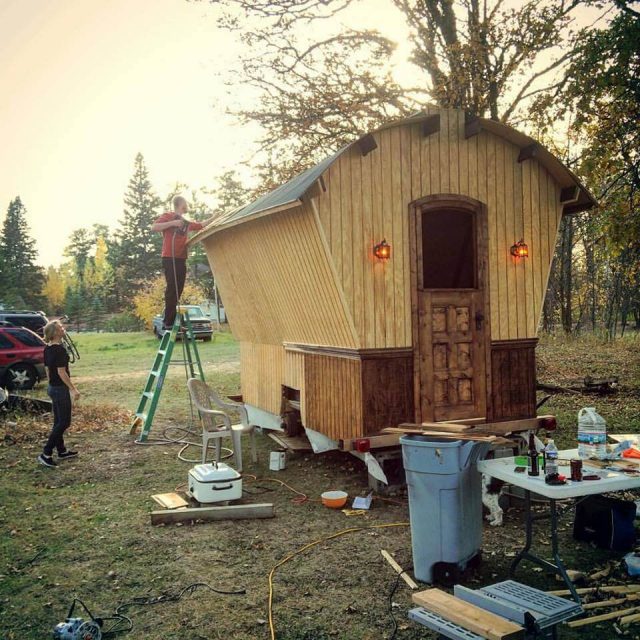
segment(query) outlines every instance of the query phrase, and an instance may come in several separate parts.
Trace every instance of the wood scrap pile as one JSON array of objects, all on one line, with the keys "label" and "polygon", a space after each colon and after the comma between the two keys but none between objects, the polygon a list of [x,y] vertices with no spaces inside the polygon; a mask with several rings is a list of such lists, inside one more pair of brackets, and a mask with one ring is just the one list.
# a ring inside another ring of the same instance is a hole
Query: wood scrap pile
[{"label": "wood scrap pile", "polygon": [[[640,622],[640,584],[603,584],[596,586],[579,588],[577,591],[583,601],[582,607],[586,617],[566,623],[569,627],[578,629],[601,623],[613,623],[621,630],[632,624]],[[614,579],[618,562],[611,561],[602,569],[593,573],[586,578],[590,582]],[[559,596],[569,596],[570,592],[566,589],[547,592]]]},{"label": "wood scrap pile", "polygon": [[386,433],[414,434],[457,440],[467,440],[485,442],[493,442],[495,437],[475,430],[474,425],[467,425],[436,423],[426,423],[418,424],[404,423],[396,427],[390,427],[383,430]]},{"label": "wood scrap pile", "polygon": [[601,378],[597,379],[587,375],[585,378],[570,385],[564,386],[548,383],[539,382],[536,389],[559,393],[588,394],[609,395],[615,393],[619,390],[619,381],[618,377]]}]

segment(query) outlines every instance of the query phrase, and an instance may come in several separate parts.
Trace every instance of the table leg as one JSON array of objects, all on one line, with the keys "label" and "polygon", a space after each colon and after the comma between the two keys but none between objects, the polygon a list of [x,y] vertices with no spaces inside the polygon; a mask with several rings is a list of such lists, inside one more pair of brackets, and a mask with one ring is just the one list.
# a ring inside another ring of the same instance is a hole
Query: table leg
[{"label": "table leg", "polygon": [[[581,602],[580,598],[573,583],[569,577],[563,562],[559,554],[558,535],[558,517],[556,501],[550,498],[549,515],[543,514],[536,515],[532,513],[531,504],[531,494],[530,490],[525,490],[525,544],[523,548],[514,559],[510,567],[509,576],[514,579],[516,569],[521,562],[526,559],[561,577],[569,590],[572,597],[577,603]],[[550,526],[552,553],[555,564],[538,556],[531,552],[531,548],[533,541],[533,527],[534,521],[550,518]]]}]

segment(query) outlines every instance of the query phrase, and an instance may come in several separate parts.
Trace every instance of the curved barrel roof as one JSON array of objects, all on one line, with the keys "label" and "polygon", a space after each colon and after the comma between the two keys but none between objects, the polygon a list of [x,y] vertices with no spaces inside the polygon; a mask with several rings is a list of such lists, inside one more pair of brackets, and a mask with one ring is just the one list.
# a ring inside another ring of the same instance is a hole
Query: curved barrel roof
[{"label": "curved barrel roof", "polygon": [[[316,165],[308,169],[277,188],[252,202],[222,215],[195,236],[192,240],[200,239],[218,231],[252,219],[301,205],[304,197],[337,159],[352,146],[360,144],[372,134],[368,134],[342,148]],[[485,130],[510,142],[519,148],[523,160],[535,157],[549,172],[563,190],[567,190],[566,202],[562,212],[569,215],[588,209],[597,204],[593,196],[573,173],[558,158],[532,138],[502,123],[483,118],[472,118],[467,120],[465,138]],[[389,128],[411,124],[420,124],[438,118],[437,114],[421,113],[404,119],[394,121],[377,129],[373,133]]]}]

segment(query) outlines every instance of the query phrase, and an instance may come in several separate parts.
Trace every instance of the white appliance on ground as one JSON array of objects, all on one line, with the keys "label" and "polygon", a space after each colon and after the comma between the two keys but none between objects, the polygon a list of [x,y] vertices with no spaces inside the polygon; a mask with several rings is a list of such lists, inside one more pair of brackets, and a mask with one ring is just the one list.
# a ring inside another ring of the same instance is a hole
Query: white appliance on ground
[{"label": "white appliance on ground", "polygon": [[193,467],[188,474],[188,491],[194,499],[201,503],[212,503],[236,500],[242,498],[242,477],[240,473],[223,462],[200,464]]}]

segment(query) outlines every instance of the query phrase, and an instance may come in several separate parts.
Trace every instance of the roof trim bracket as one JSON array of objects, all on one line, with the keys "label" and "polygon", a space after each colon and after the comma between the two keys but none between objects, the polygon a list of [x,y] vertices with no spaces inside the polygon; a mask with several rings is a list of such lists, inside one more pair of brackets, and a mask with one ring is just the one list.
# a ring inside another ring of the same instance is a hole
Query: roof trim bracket
[{"label": "roof trim bracket", "polygon": [[540,145],[538,143],[534,143],[521,148],[517,159],[518,163],[520,163],[529,159],[535,158],[538,154],[541,149]]},{"label": "roof trim bracket", "polygon": [[576,184],[571,186],[562,188],[560,194],[560,204],[573,204],[578,202],[580,195],[580,189]]},{"label": "roof trim bracket", "polygon": [[465,125],[464,136],[466,140],[477,135],[482,131],[482,126],[480,118],[471,114],[467,112],[465,115]]},{"label": "roof trim bracket", "polygon": [[427,137],[431,135],[440,131],[440,114],[435,114],[430,116],[423,120],[422,125],[422,133],[423,137]]},{"label": "roof trim bracket", "polygon": [[361,153],[363,157],[367,155],[378,147],[374,137],[372,134],[367,134],[358,140],[357,144]]}]

